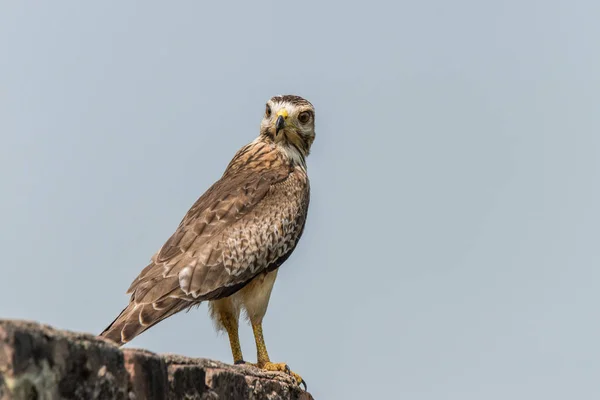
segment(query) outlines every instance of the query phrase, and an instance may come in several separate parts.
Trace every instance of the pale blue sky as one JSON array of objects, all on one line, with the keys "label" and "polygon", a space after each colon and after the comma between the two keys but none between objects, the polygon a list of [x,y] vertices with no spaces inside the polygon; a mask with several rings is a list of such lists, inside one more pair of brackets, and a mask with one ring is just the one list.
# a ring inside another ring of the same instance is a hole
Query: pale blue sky
[{"label": "pale blue sky", "polygon": [[[308,164],[313,193],[307,228],[297,251],[281,269],[264,325],[267,344],[273,361],[285,361],[306,379],[316,399],[597,399],[600,395],[599,151],[600,147],[600,3],[593,1],[428,1],[410,2],[155,2],[2,2],[0,6],[0,170],[0,253],[0,317],[32,319],[67,329],[99,333],[126,304],[125,289],[174,230],[190,205],[217,179],[236,150],[256,137],[265,102],[271,95],[292,93],[304,96],[317,107],[317,136]],[[130,343],[150,350],[232,361],[227,339],[216,335],[204,307],[168,319]],[[246,359],[255,359],[251,330],[244,326],[241,333]]]}]

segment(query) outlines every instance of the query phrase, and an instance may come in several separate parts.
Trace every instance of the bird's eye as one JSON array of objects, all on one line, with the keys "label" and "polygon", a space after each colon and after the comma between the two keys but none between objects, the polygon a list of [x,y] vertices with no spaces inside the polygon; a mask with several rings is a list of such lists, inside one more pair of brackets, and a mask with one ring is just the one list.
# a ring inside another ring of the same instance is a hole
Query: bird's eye
[{"label": "bird's eye", "polygon": [[307,111],[306,111],[299,114],[298,119],[300,123],[305,124],[309,122],[311,117],[311,113]]},{"label": "bird's eye", "polygon": [[265,114],[268,119],[271,115],[271,109],[269,105],[266,105],[266,109]]}]

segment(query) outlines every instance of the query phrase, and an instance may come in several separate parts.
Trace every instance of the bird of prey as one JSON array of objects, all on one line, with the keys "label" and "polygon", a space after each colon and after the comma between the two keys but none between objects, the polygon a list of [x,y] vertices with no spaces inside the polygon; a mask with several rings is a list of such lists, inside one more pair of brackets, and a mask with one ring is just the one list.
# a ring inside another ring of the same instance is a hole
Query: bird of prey
[{"label": "bird of prey", "polygon": [[253,329],[257,351],[257,361],[254,365],[265,370],[288,372],[300,383],[304,383],[300,376],[290,371],[285,363],[272,363],[269,357],[263,336],[262,325],[278,270],[295,249],[304,229],[309,203],[309,182],[306,169],[306,160],[315,137],[315,112],[312,104],[297,95],[274,96],[267,103],[258,138],[237,151],[221,178],[208,189],[193,205],[172,235],[133,282],[126,293],[131,295],[129,304],[100,335],[122,345],[169,316],[208,300],[210,314],[218,329],[227,331],[235,364],[244,363],[238,335],[238,323],[241,310],[245,312]]}]

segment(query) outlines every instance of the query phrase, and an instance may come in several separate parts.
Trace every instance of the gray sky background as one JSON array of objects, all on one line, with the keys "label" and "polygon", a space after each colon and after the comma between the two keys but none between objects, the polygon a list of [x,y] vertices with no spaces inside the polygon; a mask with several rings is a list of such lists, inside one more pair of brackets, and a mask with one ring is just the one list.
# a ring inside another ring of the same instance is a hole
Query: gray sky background
[{"label": "gray sky background", "polygon": [[[0,221],[0,317],[31,319],[74,331],[100,332],[127,303],[126,288],[178,224],[190,205],[217,179],[236,150],[256,136],[266,100],[274,94],[298,93],[313,102],[317,111],[317,138],[308,161],[313,196],[305,235],[295,253],[281,269],[264,326],[271,359],[286,362],[306,379],[316,399],[594,399],[600,397],[600,255],[598,251],[600,146],[600,4],[596,1],[432,1],[410,2],[170,2],[3,2],[0,6]],[[215,334],[205,307],[169,319],[137,338],[130,346],[232,362],[227,339]],[[256,359],[251,330],[245,325],[241,333],[246,359]]]}]

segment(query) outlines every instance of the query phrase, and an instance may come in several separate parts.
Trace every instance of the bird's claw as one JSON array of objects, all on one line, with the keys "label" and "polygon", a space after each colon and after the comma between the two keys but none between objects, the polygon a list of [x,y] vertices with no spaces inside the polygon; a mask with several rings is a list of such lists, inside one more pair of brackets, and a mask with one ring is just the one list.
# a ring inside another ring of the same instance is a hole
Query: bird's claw
[{"label": "bird's claw", "polygon": [[298,384],[299,386],[302,385],[304,386],[304,391],[307,391],[307,385],[304,379],[301,378],[301,380],[299,384]]},{"label": "bird's claw", "polygon": [[263,365],[259,368],[269,371],[274,371],[283,372],[292,377],[296,382],[300,387],[300,385],[304,386],[304,390],[306,391],[307,385],[305,381],[301,376],[296,373],[292,371],[286,363],[274,363],[268,362]]},{"label": "bird's claw", "polygon": [[[305,391],[307,390],[307,385],[304,379],[302,378],[297,374],[293,373],[287,364],[285,366],[285,372],[289,375],[295,378],[296,381],[299,386],[301,385],[303,386]],[[300,380],[298,383],[298,378],[300,378]]]}]

